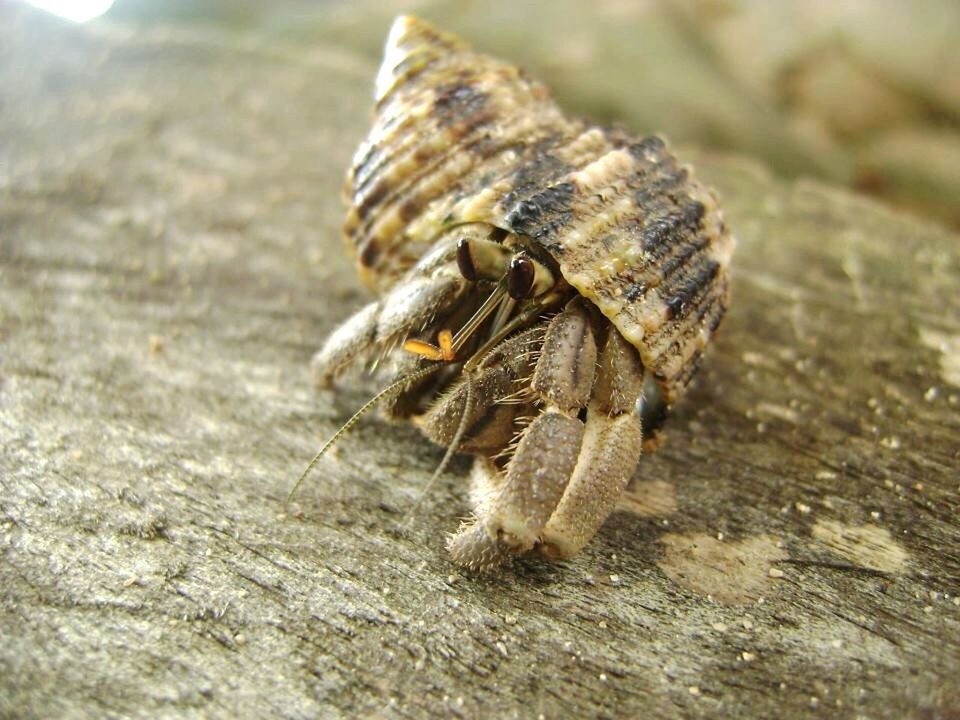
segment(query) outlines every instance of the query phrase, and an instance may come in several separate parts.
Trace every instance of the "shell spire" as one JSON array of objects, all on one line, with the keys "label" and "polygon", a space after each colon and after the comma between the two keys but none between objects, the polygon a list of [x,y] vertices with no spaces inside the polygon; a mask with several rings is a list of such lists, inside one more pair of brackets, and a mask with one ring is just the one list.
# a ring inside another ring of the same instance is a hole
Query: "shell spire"
[{"label": "shell spire", "polygon": [[428,23],[413,16],[399,16],[394,21],[390,29],[384,49],[384,57],[375,81],[375,100],[379,105],[390,94],[392,90],[406,78],[420,70],[443,54],[468,51],[468,46],[457,37],[440,31]]}]

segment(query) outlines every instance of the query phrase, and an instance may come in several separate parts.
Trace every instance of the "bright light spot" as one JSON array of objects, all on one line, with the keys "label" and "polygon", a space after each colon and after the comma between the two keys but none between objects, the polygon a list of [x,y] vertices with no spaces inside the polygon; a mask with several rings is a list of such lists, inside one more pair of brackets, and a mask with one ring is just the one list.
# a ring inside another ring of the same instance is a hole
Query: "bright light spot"
[{"label": "bright light spot", "polygon": [[26,0],[29,4],[51,13],[79,23],[86,22],[107,12],[113,4],[115,0]]}]

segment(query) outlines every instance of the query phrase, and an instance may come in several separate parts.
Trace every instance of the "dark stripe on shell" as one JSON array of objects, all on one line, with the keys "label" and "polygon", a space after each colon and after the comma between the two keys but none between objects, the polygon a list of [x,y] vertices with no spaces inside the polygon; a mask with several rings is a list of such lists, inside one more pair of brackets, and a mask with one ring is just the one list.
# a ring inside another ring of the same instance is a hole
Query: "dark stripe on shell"
[{"label": "dark stripe on shell", "polygon": [[557,228],[562,226],[570,215],[576,188],[572,182],[564,182],[547,188],[528,199],[517,203],[506,217],[507,224],[514,232],[526,235],[538,240],[555,232]]},{"label": "dark stripe on shell", "polygon": [[670,197],[672,191],[684,186],[688,180],[688,171],[683,168],[672,168],[667,172],[656,176],[654,180],[641,187],[635,194],[635,203],[642,208],[662,202],[665,197]]},{"label": "dark stripe on shell", "polygon": [[513,188],[504,198],[503,203],[504,207],[513,207],[522,197],[527,197],[534,193],[540,188],[553,183],[571,170],[570,166],[548,152],[549,148],[557,142],[557,137],[549,137],[529,149],[528,155],[534,156],[532,161],[522,163],[513,180]]},{"label": "dark stripe on shell", "polygon": [[363,221],[367,221],[370,217],[374,210],[387,195],[390,189],[385,182],[381,181],[375,185],[371,191],[360,196],[359,203],[356,205],[358,217]]},{"label": "dark stripe on shell", "polygon": [[433,114],[437,119],[441,128],[457,123],[466,121],[482,111],[489,101],[489,95],[481,91],[467,80],[461,80],[444,85],[437,88],[433,108]]},{"label": "dark stripe on shell", "polygon": [[663,289],[667,305],[671,313],[670,319],[677,318],[685,315],[695,297],[699,296],[702,291],[709,289],[711,282],[716,276],[720,268],[719,263],[713,260],[709,260],[699,266],[695,274],[683,278],[677,285]]},{"label": "dark stripe on shell", "polygon": [[628,145],[628,149],[633,156],[639,160],[649,160],[649,155],[661,156],[666,149],[665,143],[662,138],[655,136],[648,136],[637,142]]},{"label": "dark stripe on shell", "polygon": [[373,267],[376,263],[380,255],[380,249],[378,244],[374,238],[368,238],[359,248],[358,258],[361,265],[367,268]]},{"label": "dark stripe on shell", "polygon": [[658,247],[670,241],[676,241],[678,233],[682,231],[693,232],[698,228],[703,217],[705,209],[701,202],[692,202],[683,207],[679,211],[670,213],[662,217],[654,219],[643,228],[642,235],[643,248],[647,253],[656,251]]}]

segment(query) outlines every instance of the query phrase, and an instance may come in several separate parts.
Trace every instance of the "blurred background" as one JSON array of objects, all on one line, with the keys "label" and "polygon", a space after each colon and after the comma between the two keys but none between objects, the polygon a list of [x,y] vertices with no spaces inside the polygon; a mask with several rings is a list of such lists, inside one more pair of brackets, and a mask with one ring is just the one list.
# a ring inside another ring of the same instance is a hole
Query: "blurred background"
[{"label": "blurred background", "polygon": [[876,196],[888,203],[960,230],[960,3],[955,0],[806,0],[802,2],[759,0],[483,0],[424,0],[417,2],[354,0],[30,0],[32,4],[93,25],[137,32],[177,26],[196,33],[212,28],[239,36],[254,35],[291,54],[332,47],[361,54],[375,66],[390,20],[398,13],[414,13],[461,34],[485,51],[519,63],[550,85],[568,110],[605,121],[623,124],[638,132],[664,132],[676,142],[758,157],[783,177],[811,176]]}]

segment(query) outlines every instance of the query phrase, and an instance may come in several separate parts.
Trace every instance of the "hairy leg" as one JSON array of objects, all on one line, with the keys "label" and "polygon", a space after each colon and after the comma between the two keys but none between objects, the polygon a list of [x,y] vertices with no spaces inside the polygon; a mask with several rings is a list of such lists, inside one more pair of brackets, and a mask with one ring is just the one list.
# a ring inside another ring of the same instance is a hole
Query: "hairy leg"
[{"label": "hairy leg", "polygon": [[602,354],[593,396],[588,407],[584,439],[576,467],[557,506],[543,530],[540,552],[553,559],[572,557],[593,537],[612,511],[635,470],[641,453],[642,430],[639,406],[644,380],[644,370],[635,349],[611,325]]},{"label": "hairy leg", "polygon": [[464,526],[448,545],[456,562],[475,568],[485,568],[503,561],[508,555],[526,552],[537,543],[543,527],[551,516],[575,467],[585,427],[577,416],[589,400],[593,384],[597,353],[591,318],[580,300],[576,299],[550,321],[531,383],[531,391],[543,402],[543,410],[524,431],[502,478],[480,475],[481,483],[490,495],[481,498],[477,506],[478,522]]},{"label": "hairy leg", "polygon": [[401,282],[382,298],[369,304],[357,312],[336,329],[329,337],[322,348],[312,357],[311,366],[316,383],[324,387],[353,362],[372,350],[388,348],[431,325],[438,315],[448,312],[464,296],[469,286],[454,264],[447,263],[429,276],[414,276]]}]

